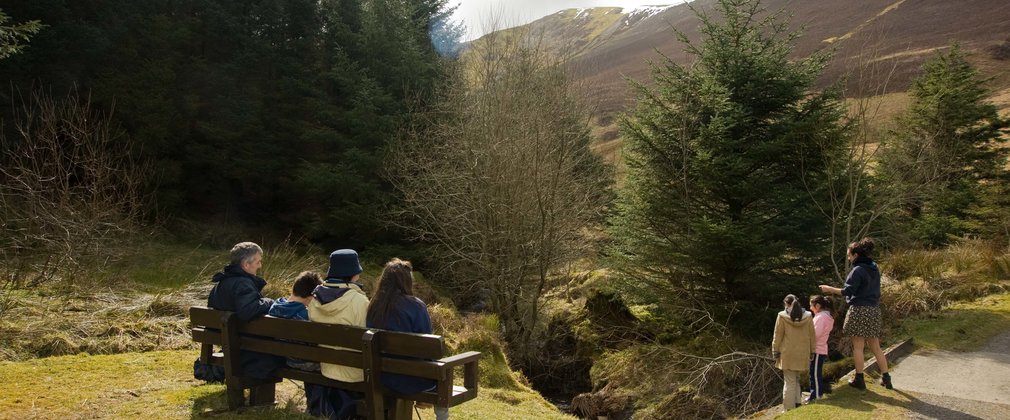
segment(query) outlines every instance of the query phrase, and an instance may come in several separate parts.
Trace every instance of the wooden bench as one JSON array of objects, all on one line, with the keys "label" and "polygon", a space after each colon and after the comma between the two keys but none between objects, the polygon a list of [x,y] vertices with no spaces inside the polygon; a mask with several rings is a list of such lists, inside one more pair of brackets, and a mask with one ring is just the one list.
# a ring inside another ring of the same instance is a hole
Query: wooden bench
[{"label": "wooden bench", "polygon": [[[446,357],[443,338],[437,335],[401,333],[374,329],[265,317],[242,323],[234,313],[202,307],[191,307],[190,314],[193,341],[201,343],[201,361],[224,366],[229,408],[235,409],[245,404],[244,389],[250,389],[249,405],[271,404],[275,399],[275,384],[286,378],[365,394],[364,407],[358,406],[358,413],[370,419],[383,419],[387,413],[394,418],[409,418],[410,413],[396,413],[396,406],[410,406],[402,402],[417,401],[440,407],[451,407],[476,398],[480,352],[468,352]],[[364,382],[348,383],[326,378],[320,373],[285,367],[278,369],[273,379],[259,380],[242,376],[239,353],[243,350],[358,368],[364,370]],[[380,373],[394,373],[432,379],[437,382],[436,390],[407,395],[399,394],[383,386],[379,378]],[[462,367],[462,386],[453,386],[456,367]],[[339,346],[350,350],[338,350],[318,345]],[[218,354],[213,351],[214,345],[222,348]],[[389,402],[399,401],[395,406]]]}]

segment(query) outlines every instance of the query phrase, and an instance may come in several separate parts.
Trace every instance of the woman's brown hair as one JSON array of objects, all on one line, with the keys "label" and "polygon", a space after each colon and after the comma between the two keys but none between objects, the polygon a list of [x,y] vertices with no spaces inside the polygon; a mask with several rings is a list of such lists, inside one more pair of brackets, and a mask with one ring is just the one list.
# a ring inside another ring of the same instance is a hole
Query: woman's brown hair
[{"label": "woman's brown hair", "polygon": [[872,258],[872,254],[875,247],[875,243],[873,239],[869,237],[865,237],[860,240],[856,242],[851,243],[848,248],[851,253],[857,254],[861,257],[868,258]]},{"label": "woman's brown hair", "polygon": [[385,328],[389,317],[396,307],[395,303],[405,296],[412,296],[412,287],[413,279],[411,262],[394,258],[386,263],[380,276],[376,292],[368,305],[367,314],[368,324],[376,328]]}]

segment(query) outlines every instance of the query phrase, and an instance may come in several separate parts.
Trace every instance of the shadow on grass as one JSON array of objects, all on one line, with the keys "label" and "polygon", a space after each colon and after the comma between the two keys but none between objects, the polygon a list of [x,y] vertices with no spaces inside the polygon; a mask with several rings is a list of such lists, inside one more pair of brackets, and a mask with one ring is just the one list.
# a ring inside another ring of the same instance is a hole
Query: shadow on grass
[{"label": "shadow on grass", "polygon": [[242,407],[233,411],[228,409],[226,390],[222,388],[221,390],[203,395],[194,399],[190,419],[205,419],[209,418],[220,419],[313,419],[315,418],[286,407],[282,404],[278,404],[266,406]]},{"label": "shadow on grass", "polygon": [[825,406],[835,407],[841,409],[871,413],[883,406],[900,407],[915,413],[923,415],[927,418],[969,420],[982,420],[978,417],[959,411],[925,402],[910,393],[898,390],[888,391],[903,397],[902,399],[880,394],[873,391],[862,391],[848,390],[837,398],[819,399],[815,404]]},{"label": "shadow on grass", "polygon": [[[896,406],[901,406],[906,403],[891,397],[884,396],[870,392],[853,391],[843,393],[844,397],[840,398],[835,397],[824,399],[818,399],[815,404],[825,406],[831,406],[843,409],[865,412],[872,412],[878,407],[872,403],[879,403]],[[836,395],[840,392],[836,391]]]},{"label": "shadow on grass", "polygon": [[228,413],[225,388],[219,391],[206,394],[195,399],[191,411],[191,418],[204,418],[222,415]]}]

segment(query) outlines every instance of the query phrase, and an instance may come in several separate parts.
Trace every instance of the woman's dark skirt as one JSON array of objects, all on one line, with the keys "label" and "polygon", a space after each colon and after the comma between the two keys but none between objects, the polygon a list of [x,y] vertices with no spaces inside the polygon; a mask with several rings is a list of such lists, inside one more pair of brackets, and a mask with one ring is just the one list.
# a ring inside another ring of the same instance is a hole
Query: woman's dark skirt
[{"label": "woman's dark skirt", "polygon": [[849,306],[847,314],[843,326],[843,332],[845,336],[853,337],[878,338],[881,336],[881,312],[879,306]]}]

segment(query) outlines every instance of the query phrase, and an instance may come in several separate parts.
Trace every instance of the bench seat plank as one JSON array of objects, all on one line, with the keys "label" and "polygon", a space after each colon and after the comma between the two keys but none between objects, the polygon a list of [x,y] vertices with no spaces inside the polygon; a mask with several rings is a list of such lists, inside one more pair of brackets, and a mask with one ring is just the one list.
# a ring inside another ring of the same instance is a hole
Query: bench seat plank
[{"label": "bench seat plank", "polygon": [[[437,405],[438,401],[438,394],[435,392],[423,392],[415,394],[400,394],[387,389],[383,394],[399,399],[403,399],[427,403]],[[453,386],[451,392],[448,406],[454,406],[469,400],[476,396],[474,390],[469,390],[462,386]],[[469,396],[473,393],[473,397]]]}]

